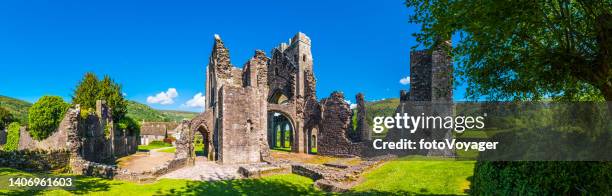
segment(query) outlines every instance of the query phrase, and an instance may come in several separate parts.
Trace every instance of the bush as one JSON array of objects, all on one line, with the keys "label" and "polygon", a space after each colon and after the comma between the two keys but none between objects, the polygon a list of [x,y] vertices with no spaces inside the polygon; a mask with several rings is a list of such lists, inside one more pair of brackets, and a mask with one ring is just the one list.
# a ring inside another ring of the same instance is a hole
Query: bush
[{"label": "bush", "polygon": [[478,161],[475,167],[473,179],[470,190],[473,195],[610,195],[612,192],[612,163],[608,162],[506,162]]},{"label": "bush", "polygon": [[0,108],[0,130],[4,130],[4,128],[6,128],[8,124],[16,120],[12,114],[7,110],[1,107]]},{"label": "bush", "polygon": [[126,116],[127,117],[122,118],[118,123],[118,127],[120,130],[127,131],[127,134],[130,136],[138,136],[140,133],[140,126],[138,122],[131,118]]},{"label": "bush", "polygon": [[6,143],[3,147],[3,150],[6,151],[11,151],[18,150],[20,133],[20,125],[18,122],[14,122],[10,124],[9,125],[7,131]]},{"label": "bush", "polygon": [[165,143],[172,144],[175,140],[176,142],[176,138],[172,137],[173,136],[169,136],[163,140]]},{"label": "bush", "polygon": [[65,113],[70,105],[64,101],[61,97],[55,96],[44,96],[36,102],[32,106],[29,110],[28,117],[28,122],[29,126],[28,129],[31,136],[35,139],[40,141],[46,138],[55,132]]}]

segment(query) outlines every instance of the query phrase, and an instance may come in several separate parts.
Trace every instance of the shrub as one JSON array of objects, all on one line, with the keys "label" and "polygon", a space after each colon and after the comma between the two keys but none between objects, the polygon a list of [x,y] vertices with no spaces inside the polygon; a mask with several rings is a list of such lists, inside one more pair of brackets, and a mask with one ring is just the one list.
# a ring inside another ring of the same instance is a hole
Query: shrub
[{"label": "shrub", "polygon": [[176,142],[176,138],[172,137],[173,136],[169,136],[167,137],[163,140],[165,143],[172,144],[175,140]]},{"label": "shrub", "polygon": [[14,123],[9,124],[7,131],[8,131],[7,134],[6,143],[3,147],[3,150],[8,151],[12,151],[17,150],[19,145],[20,129],[21,125],[17,122],[12,122]]},{"label": "shrub", "polygon": [[138,122],[131,118],[126,116],[127,117],[122,118],[118,123],[118,127],[120,130],[127,131],[127,134],[131,136],[138,136],[140,133],[140,126]]},{"label": "shrub", "polygon": [[69,106],[61,97],[55,96],[44,96],[36,102],[32,106],[29,110],[28,116],[29,132],[32,137],[37,140],[42,140],[46,138],[52,134],[56,130],[64,115]]},{"label": "shrub", "polygon": [[4,130],[4,128],[6,128],[8,124],[16,120],[12,114],[7,110],[1,107],[0,108],[0,130]]},{"label": "shrub", "polygon": [[608,162],[508,162],[478,161],[475,167],[473,179],[470,190],[473,195],[610,195],[612,192],[612,163]]}]

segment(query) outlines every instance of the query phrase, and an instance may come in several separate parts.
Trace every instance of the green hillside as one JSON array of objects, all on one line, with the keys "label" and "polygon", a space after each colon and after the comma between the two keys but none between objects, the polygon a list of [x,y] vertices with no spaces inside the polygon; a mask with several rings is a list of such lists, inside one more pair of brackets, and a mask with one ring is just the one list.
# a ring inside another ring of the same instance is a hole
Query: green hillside
[{"label": "green hillside", "polygon": [[386,99],[378,101],[370,102],[366,102],[366,117],[367,121],[370,126],[373,124],[373,118],[377,116],[395,116],[395,114],[396,110],[400,103],[400,102],[399,98],[389,98],[391,99]]},{"label": "green hillside", "polygon": [[150,107],[144,104],[133,101],[128,101],[128,111],[127,116],[132,118],[139,122],[145,121],[150,122],[167,122],[180,121],[184,119],[190,119],[198,115],[198,113],[194,112],[175,111],[165,110],[157,110]]},{"label": "green hillside", "polygon": [[179,111],[169,110],[159,110],[163,115],[167,116],[170,120],[170,121],[174,121],[179,122],[183,120],[184,119],[191,119],[197,116],[200,113],[194,112]]},{"label": "green hillside", "polygon": [[27,124],[27,112],[29,108],[30,108],[32,104],[28,102],[21,100],[4,96],[0,95],[0,107],[7,109],[15,118],[19,119],[19,122],[23,125]]}]

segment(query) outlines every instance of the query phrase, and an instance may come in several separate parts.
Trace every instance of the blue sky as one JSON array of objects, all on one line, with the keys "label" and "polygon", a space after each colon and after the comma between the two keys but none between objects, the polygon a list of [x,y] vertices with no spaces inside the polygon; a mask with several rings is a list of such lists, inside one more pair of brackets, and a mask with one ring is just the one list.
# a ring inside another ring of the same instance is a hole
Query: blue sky
[{"label": "blue sky", "polygon": [[[419,25],[408,23],[408,10],[401,0],[375,1],[168,1],[149,1],[0,1],[0,94],[33,102],[43,95],[59,95],[69,102],[72,91],[85,72],[93,72],[100,76],[109,75],[122,86],[127,98],[161,109],[200,111],[198,107],[190,107],[186,103],[198,93],[204,93],[205,69],[213,42],[213,34],[219,34],[229,48],[232,62],[236,66],[241,67],[253,54],[255,49],[262,49],[269,54],[272,48],[286,41],[299,31],[311,37],[318,98],[326,97],[334,90],[343,91],[348,100],[354,101],[354,95],[358,92],[364,92],[367,100],[398,97],[400,89],[409,89],[408,85],[399,84],[400,79],[409,75],[409,51],[416,43],[411,33],[419,31]],[[170,102],[147,103],[147,98],[168,91],[169,87],[176,89],[177,95]],[[455,90],[455,99],[463,99],[463,90]]]}]

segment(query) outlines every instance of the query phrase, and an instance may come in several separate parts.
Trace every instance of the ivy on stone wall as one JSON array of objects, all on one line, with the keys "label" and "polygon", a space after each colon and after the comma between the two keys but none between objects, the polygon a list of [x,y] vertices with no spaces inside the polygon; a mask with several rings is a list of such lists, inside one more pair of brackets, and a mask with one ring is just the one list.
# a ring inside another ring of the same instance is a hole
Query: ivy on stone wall
[{"label": "ivy on stone wall", "polygon": [[18,122],[14,122],[10,124],[9,125],[7,131],[7,141],[3,148],[4,151],[12,151],[17,150],[19,145],[20,129],[20,125]]}]

